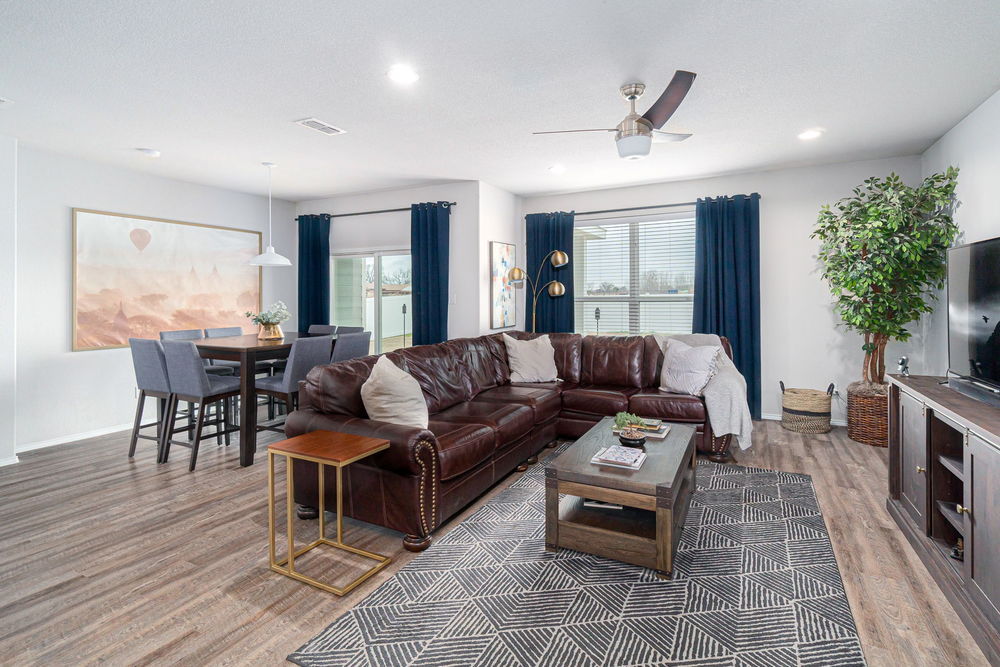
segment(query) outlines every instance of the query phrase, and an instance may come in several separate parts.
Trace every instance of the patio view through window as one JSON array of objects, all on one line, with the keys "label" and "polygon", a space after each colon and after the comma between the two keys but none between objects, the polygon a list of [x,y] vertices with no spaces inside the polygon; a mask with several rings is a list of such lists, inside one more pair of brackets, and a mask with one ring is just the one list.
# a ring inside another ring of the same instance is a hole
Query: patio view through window
[{"label": "patio view through window", "polygon": [[695,212],[691,209],[652,216],[595,220],[578,220],[574,233],[574,249],[573,258],[575,294],[575,329],[577,333],[613,335],[644,334],[655,332],[674,334],[692,332],[695,249]]},{"label": "patio view through window", "polygon": [[362,326],[372,333],[370,353],[384,353],[412,345],[411,260],[408,251],[389,251],[375,253],[331,256],[331,323],[340,326]]}]

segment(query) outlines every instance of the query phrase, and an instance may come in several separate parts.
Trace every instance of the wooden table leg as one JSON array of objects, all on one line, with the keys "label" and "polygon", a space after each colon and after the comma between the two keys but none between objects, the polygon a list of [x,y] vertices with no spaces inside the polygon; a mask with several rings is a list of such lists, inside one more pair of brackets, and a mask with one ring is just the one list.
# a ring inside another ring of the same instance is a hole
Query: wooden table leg
[{"label": "wooden table leg", "polygon": [[656,538],[656,573],[659,578],[670,579],[673,566],[672,540],[673,513],[670,508],[660,507],[659,502],[655,512]]},{"label": "wooden table leg", "polygon": [[241,401],[240,412],[240,465],[245,467],[253,464],[256,444],[257,410],[255,388],[255,374],[256,356],[252,353],[243,349],[240,353],[240,397]]},{"label": "wooden table leg", "polygon": [[547,551],[558,551],[558,540],[559,498],[558,481],[553,470],[545,469],[545,547]]}]

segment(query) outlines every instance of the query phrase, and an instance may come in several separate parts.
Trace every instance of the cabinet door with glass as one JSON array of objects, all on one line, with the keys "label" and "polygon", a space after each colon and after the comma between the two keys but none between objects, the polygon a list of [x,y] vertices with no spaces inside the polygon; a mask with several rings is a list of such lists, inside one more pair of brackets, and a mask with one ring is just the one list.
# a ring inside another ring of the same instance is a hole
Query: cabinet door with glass
[{"label": "cabinet door with glass", "polygon": [[331,259],[331,323],[340,326],[361,326],[372,333],[370,352],[376,354],[412,346],[411,259],[408,251],[380,251],[365,254],[334,255]]}]

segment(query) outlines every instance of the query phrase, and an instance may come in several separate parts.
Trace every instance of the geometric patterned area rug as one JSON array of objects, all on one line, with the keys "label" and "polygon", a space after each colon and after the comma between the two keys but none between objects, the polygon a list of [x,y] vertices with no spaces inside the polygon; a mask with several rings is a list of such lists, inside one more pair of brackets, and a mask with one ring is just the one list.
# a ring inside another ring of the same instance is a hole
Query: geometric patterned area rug
[{"label": "geometric patterned area rug", "polygon": [[659,580],[651,570],[569,550],[549,554],[544,547],[544,465],[536,465],[287,659],[302,666],[535,666],[570,667],[673,665],[752,667],[865,665],[853,618],[810,476],[701,461],[697,470],[697,488],[684,526],[672,580]]}]

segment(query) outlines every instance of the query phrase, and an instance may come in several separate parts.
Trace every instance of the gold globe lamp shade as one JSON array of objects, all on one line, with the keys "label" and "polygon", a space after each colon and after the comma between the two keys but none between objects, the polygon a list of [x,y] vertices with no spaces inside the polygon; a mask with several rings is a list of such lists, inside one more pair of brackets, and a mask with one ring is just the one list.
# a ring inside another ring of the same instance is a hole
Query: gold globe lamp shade
[{"label": "gold globe lamp shade", "polygon": [[547,290],[549,295],[554,298],[559,297],[564,295],[566,290],[564,284],[558,281],[551,281],[548,286]]},{"label": "gold globe lamp shade", "polygon": [[508,278],[511,283],[518,286],[522,285],[524,283],[526,276],[525,272],[521,269],[517,267],[512,267],[508,273]]},{"label": "gold globe lamp shade", "polygon": [[564,251],[556,250],[552,254],[550,260],[552,266],[556,268],[564,266],[569,263],[569,257]]}]

